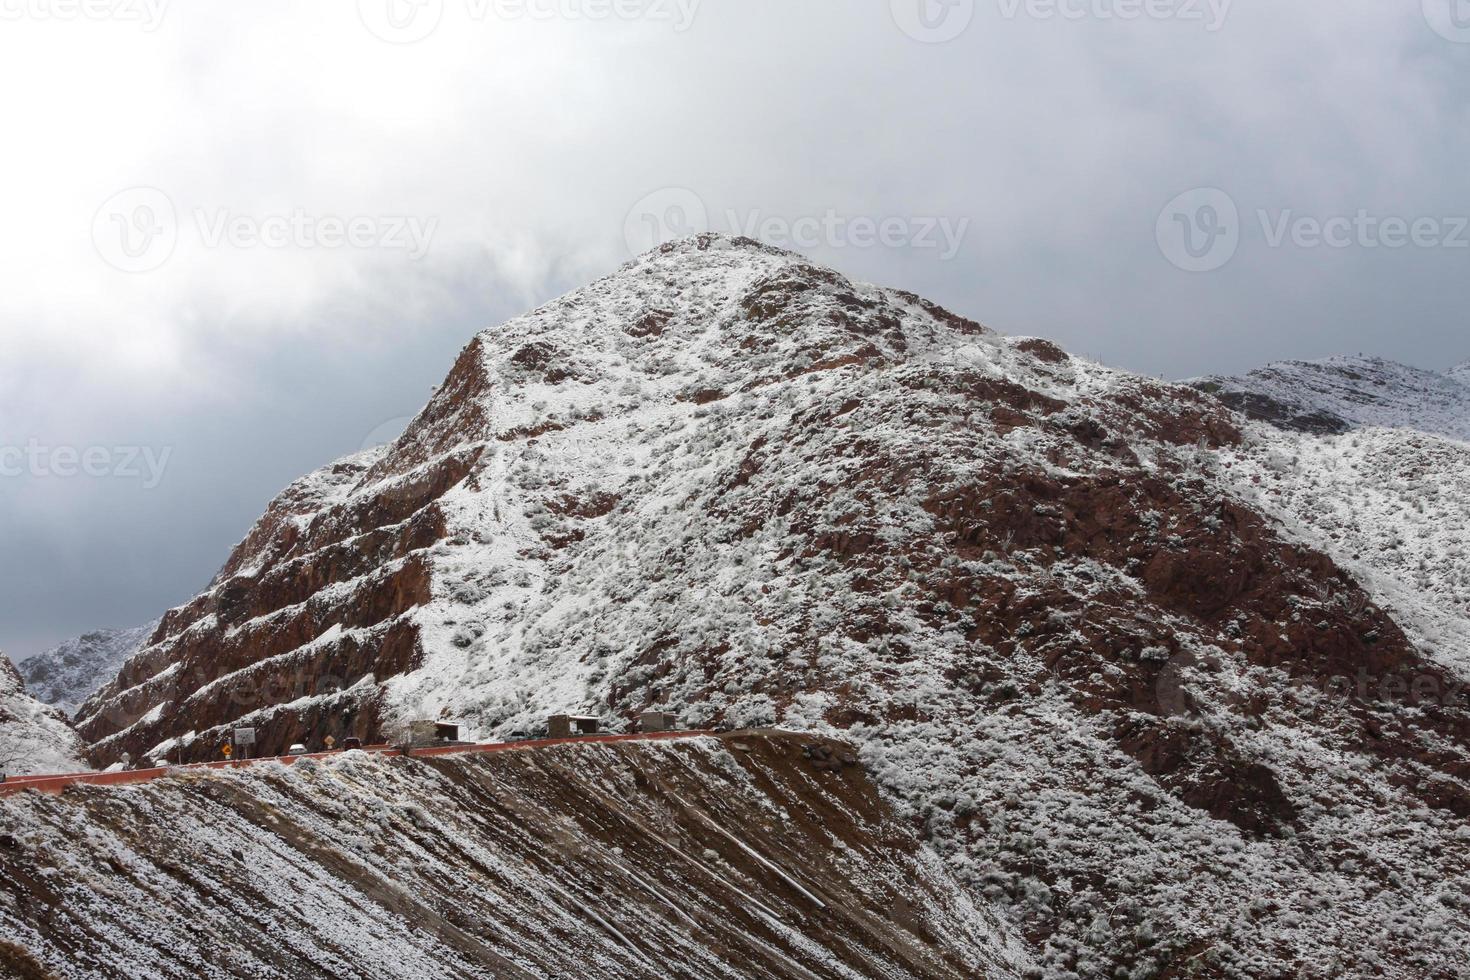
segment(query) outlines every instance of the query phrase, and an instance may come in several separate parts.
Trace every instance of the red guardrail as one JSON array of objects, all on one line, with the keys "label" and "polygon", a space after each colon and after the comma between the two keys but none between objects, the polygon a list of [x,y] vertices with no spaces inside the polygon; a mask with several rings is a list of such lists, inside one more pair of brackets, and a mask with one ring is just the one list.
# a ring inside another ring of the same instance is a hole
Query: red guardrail
[{"label": "red guardrail", "polygon": [[[57,796],[68,786],[80,784],[104,786],[130,785],[148,782],[168,774],[204,769],[240,768],[271,761],[289,764],[301,758],[322,759],[341,755],[345,751],[363,751],[375,754],[399,754],[399,750],[386,745],[372,745],[359,750],[343,750],[242,760],[225,760],[137,770],[12,777],[0,786],[0,798],[28,790]],[[707,729],[667,732],[581,736],[524,740],[512,742],[441,746],[411,749],[407,754],[416,757],[432,757],[468,753],[487,753],[542,748],[571,744],[591,744],[704,737],[715,734]]]}]

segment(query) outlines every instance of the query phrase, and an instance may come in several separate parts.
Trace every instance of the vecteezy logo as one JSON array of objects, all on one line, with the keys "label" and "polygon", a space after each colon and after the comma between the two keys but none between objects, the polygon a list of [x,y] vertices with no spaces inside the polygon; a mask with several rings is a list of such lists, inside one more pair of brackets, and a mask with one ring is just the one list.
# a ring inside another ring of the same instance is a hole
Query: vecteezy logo
[{"label": "vecteezy logo", "polygon": [[1189,683],[1190,676],[1200,665],[1199,657],[1187,650],[1170,657],[1159,674],[1156,683],[1156,694],[1161,713],[1166,716],[1179,717],[1191,716],[1198,713]]},{"label": "vecteezy logo", "polygon": [[[1161,714],[1174,717],[1200,716],[1205,710],[1198,699],[1203,693],[1217,709],[1237,711],[1248,703],[1253,688],[1247,671],[1218,652],[1197,653],[1184,648],[1167,659],[1156,678],[1156,695]],[[1164,648],[1153,648],[1164,655]]]},{"label": "vecteezy logo", "polygon": [[444,0],[358,0],[359,19],[371,33],[382,40],[396,44],[410,44],[424,39],[437,28],[444,12]]},{"label": "vecteezy logo", "polygon": [[415,416],[401,416],[383,422],[365,436],[359,448],[359,452],[364,452],[393,444],[402,436]]},{"label": "vecteezy logo", "polygon": [[1238,209],[1232,198],[1221,189],[1203,188],[1187,192],[1172,200],[1159,215],[1156,226],[1156,238],[1162,254],[1176,267],[1189,272],[1208,272],[1220,269],[1233,258],[1240,244],[1241,228]]},{"label": "vecteezy logo", "polygon": [[971,343],[965,343],[945,350],[943,360],[954,368],[962,370],[987,370],[991,369],[994,353],[977,344]]},{"label": "vecteezy logo", "polygon": [[645,196],[626,215],[624,228],[625,242],[630,253],[635,256],[673,240],[707,232],[709,228],[707,207],[697,193],[685,188],[664,188]]},{"label": "vecteezy logo", "polygon": [[165,263],[174,251],[178,237],[178,224],[173,202],[164,192],[150,187],[134,187],[115,194],[104,203],[95,214],[92,227],[92,238],[99,255],[109,264],[123,272],[138,273],[152,271]]},{"label": "vecteezy logo", "polygon": [[[415,416],[402,416],[386,420],[370,431],[363,439],[359,447],[358,455],[381,449],[388,450],[371,457],[374,465],[383,461],[414,420]],[[423,494],[423,487],[409,475],[399,472],[388,476],[374,486],[372,493],[380,506],[396,509],[405,501],[413,502]]]},{"label": "vecteezy logo", "polygon": [[927,43],[943,43],[957,38],[968,28],[975,14],[975,0],[890,0],[892,15],[897,26],[906,34],[919,41]]},{"label": "vecteezy logo", "polygon": [[1470,0],[1422,0],[1424,16],[1433,30],[1444,38],[1457,43],[1470,43]]}]

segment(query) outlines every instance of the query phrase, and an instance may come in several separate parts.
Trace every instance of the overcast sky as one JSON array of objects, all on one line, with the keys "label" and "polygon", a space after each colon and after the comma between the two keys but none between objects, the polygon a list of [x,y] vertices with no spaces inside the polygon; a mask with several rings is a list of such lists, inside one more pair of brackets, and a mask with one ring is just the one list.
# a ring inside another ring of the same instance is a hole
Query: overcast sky
[{"label": "overcast sky", "polygon": [[1245,370],[1273,359],[1366,351],[1441,370],[1468,358],[1470,4],[1462,0],[734,0],[187,0],[0,0],[0,228],[0,648],[20,658],[89,628],[143,623],[200,590],[275,492],[299,475],[363,445],[416,411],[471,334],[609,271],[660,235],[690,230],[752,231],[865,279],[916,290],[1005,332],[1043,335],[1116,366],[1173,377]]}]

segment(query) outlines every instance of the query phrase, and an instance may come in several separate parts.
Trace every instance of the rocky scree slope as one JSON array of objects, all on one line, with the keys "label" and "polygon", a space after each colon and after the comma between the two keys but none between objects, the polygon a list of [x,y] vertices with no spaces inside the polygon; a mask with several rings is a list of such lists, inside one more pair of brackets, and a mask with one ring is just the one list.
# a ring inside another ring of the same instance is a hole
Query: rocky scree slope
[{"label": "rocky scree slope", "polygon": [[341,754],[328,759],[181,774],[133,788],[73,788],[60,798],[31,795],[0,800],[0,973],[8,976],[333,978],[546,977],[976,978],[1014,976],[1027,967],[1024,954],[884,805],[845,745],[796,735],[741,733],[720,739],[571,746],[430,759]]},{"label": "rocky scree slope", "polygon": [[106,629],[89,632],[22,661],[17,667],[28,691],[39,700],[55,707],[70,716],[85,699],[115,677],[126,660],[151,638],[159,623],[155,622],[144,626],[127,629]]},{"label": "rocky scree slope", "polygon": [[1006,338],[908,293],[869,286],[758,243],[707,236],[662,247],[592,285],[475,338],[427,407],[394,445],[319,470],[278,497],[205,594],[166,615],[153,640],[78,715],[99,762],[124,752],[207,758],[233,722],[260,724],[266,752],[345,725],[368,738],[405,716],[463,717],[487,733],[529,726],[553,709],[626,716],[652,705],[675,706],[689,721],[838,730],[856,742],[885,792],[975,893],[1006,912],[1048,976],[1449,976],[1469,961],[1470,713],[1450,699],[1406,708],[1391,692],[1338,683],[1357,676],[1421,678],[1447,692],[1457,678],[1436,651],[1422,650],[1357,578],[1299,527],[1253,505],[1220,460],[1249,443],[1238,418],[1207,395],[1082,362],[1043,340]]},{"label": "rocky scree slope", "polygon": [[1407,428],[1464,441],[1470,440],[1470,362],[1443,374],[1374,357],[1343,355],[1315,361],[1286,361],[1274,363],[1239,377],[1208,377],[1189,382],[1251,417],[1285,429],[1320,434],[1336,434],[1360,427]]},{"label": "rocky scree slope", "polygon": [[78,772],[88,768],[84,760],[86,748],[59,711],[29,696],[21,677],[14,664],[0,652],[0,772],[10,776],[44,773]]}]

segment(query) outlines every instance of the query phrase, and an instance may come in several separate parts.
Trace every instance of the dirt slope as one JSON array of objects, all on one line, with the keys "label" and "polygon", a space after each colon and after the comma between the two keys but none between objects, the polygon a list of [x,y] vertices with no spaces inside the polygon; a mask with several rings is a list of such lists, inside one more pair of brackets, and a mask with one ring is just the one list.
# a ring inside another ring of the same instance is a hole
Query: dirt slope
[{"label": "dirt slope", "polygon": [[60,799],[29,794],[0,801],[0,931],[19,948],[0,947],[0,967],[44,977],[657,977],[999,977],[1019,974],[1005,959],[1003,933],[983,916],[882,803],[846,745],[778,732],[738,734],[673,742],[575,746],[433,759],[374,758],[351,752],[324,762],[191,774],[132,788],[70,790]]}]

